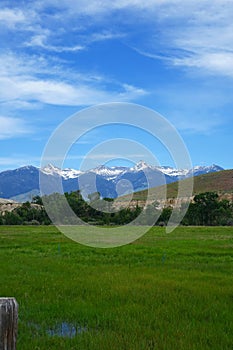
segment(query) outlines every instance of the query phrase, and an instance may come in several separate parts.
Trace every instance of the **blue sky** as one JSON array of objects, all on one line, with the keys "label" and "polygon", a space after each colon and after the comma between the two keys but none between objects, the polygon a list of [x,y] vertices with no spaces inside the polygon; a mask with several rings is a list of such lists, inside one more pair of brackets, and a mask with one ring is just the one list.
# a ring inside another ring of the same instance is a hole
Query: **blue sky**
[{"label": "blue sky", "polygon": [[[154,109],[170,121],[180,133],[189,151],[193,165],[209,165],[215,163],[227,169],[232,168],[233,90],[233,2],[228,0],[183,1],[179,0],[119,0],[114,2],[97,0],[37,0],[31,1],[1,0],[0,9],[0,33],[1,40],[0,63],[0,99],[1,103],[0,118],[0,170],[10,169],[29,164],[39,166],[42,153],[49,137],[55,128],[69,116],[89,106],[109,102],[133,102]],[[139,141],[154,152],[161,165],[173,165],[170,157],[158,144],[154,143],[142,132],[122,127],[114,128],[110,126],[93,131],[72,148],[65,161],[65,166],[79,168],[81,160],[93,146],[108,139],[110,135],[122,135]],[[138,153],[138,160],[144,156]],[[110,150],[114,159],[114,149]]]}]

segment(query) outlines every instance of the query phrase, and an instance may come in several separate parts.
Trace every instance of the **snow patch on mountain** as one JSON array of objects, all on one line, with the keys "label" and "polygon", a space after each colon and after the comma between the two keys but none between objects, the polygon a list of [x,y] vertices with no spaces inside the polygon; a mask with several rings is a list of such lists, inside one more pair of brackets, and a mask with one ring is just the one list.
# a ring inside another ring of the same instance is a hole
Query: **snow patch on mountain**
[{"label": "snow patch on mountain", "polygon": [[106,177],[110,180],[115,178],[119,175],[125,172],[125,171],[129,169],[125,167],[109,167],[102,165],[90,170],[90,172],[92,172],[98,175]]},{"label": "snow patch on mountain", "polygon": [[167,166],[159,166],[161,167],[156,167],[159,171],[163,172],[165,175],[177,177],[182,177],[187,175],[189,171],[189,169],[178,169]]},{"label": "snow patch on mountain", "polygon": [[223,170],[225,170],[219,166],[214,164],[210,166],[196,166],[191,169],[179,169],[168,166],[156,166],[148,165],[145,161],[141,161],[136,164],[132,167],[122,167],[118,166],[110,167],[103,165],[97,167],[86,171],[82,171],[68,168],[61,169],[51,164],[49,164],[40,170],[43,174],[54,176],[61,176],[64,180],[78,178],[80,175],[88,173],[93,173],[102,177],[109,181],[114,181],[120,176],[126,173],[137,173],[141,171],[145,172],[150,171],[157,171],[161,172],[165,175],[179,179],[182,179],[186,177],[195,176],[207,173]]},{"label": "snow patch on mountain", "polygon": [[192,176],[196,176],[209,173],[215,172],[219,171],[224,170],[223,168],[217,165],[214,164],[210,166],[194,166],[191,170],[190,169],[186,175],[188,177]]},{"label": "snow patch on mountain", "polygon": [[129,170],[135,172],[143,171],[147,169],[152,169],[153,167],[147,164],[145,161],[142,160],[138,162],[135,166],[128,169]]},{"label": "snow patch on mountain", "polygon": [[[0,172],[0,198],[13,198],[19,201],[31,200],[33,196],[40,193],[40,174],[46,176],[48,183],[52,183],[52,187],[48,189],[48,194],[52,193],[54,181],[56,177],[61,177],[64,192],[83,190],[83,183],[85,186],[85,191],[87,194],[99,191],[102,197],[116,198],[118,195],[118,188],[121,183],[120,192],[137,191],[170,183],[176,181],[190,177],[204,174],[219,171],[224,169],[214,164],[210,166],[195,166],[192,170],[182,169],[177,169],[167,166],[162,166],[148,165],[145,161],[141,161],[132,167],[110,167],[103,165],[86,171],[82,171],[68,168],[62,169],[50,164],[40,169],[33,166],[27,166],[12,170]],[[121,186],[126,182],[131,184],[131,187],[127,186]]]},{"label": "snow patch on mountain", "polygon": [[47,165],[41,169],[41,172],[47,175],[56,176],[61,176],[64,180],[69,179],[76,178],[83,173],[82,171],[69,168],[61,169],[51,164],[49,164]]}]

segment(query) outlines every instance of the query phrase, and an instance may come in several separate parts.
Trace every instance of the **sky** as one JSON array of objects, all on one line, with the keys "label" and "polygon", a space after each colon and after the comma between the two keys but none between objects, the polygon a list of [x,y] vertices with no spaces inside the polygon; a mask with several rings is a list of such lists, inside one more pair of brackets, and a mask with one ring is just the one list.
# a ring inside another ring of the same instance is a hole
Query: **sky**
[{"label": "sky", "polygon": [[[54,130],[69,117],[86,108],[100,104],[115,102],[126,102],[138,104],[156,111],[172,124],[180,134],[188,150],[193,165],[206,165],[217,164],[226,169],[232,169],[233,90],[233,2],[229,0],[146,0],[120,0],[116,1],[102,0],[32,0],[1,0],[0,7],[0,146],[0,171],[11,169],[26,165],[40,166],[43,151]],[[141,144],[152,152],[160,165],[174,165],[172,157],[160,143],[142,130],[125,125],[106,125],[92,130],[71,146],[64,162],[64,167],[79,169],[83,161],[94,147],[114,137],[131,139]],[[132,154],[127,154],[127,146],[121,158],[117,156],[116,148],[109,148],[107,162],[111,165],[128,165],[132,160]],[[142,159],[149,161],[142,148],[133,159],[133,163]],[[93,165],[100,159],[103,163],[103,155],[93,154]],[[109,162],[109,154],[113,160]]]}]

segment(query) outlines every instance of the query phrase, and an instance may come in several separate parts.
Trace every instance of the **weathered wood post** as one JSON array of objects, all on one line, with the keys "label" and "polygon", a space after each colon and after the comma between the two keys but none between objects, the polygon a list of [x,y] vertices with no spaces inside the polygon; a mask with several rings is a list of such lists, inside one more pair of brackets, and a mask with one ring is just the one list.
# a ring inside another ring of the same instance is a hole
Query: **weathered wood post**
[{"label": "weathered wood post", "polygon": [[0,350],[16,350],[17,327],[18,315],[18,305],[15,299],[16,298],[0,298]]}]

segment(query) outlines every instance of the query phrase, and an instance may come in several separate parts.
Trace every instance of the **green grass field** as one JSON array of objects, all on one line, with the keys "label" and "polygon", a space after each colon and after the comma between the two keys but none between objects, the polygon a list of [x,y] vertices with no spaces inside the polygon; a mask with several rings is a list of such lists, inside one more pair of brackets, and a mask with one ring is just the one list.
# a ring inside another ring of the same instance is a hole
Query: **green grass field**
[{"label": "green grass field", "polygon": [[[206,228],[180,227],[170,234],[166,234],[164,228],[155,227],[139,240],[129,245],[118,248],[98,249],[83,246],[73,242],[61,234],[53,227],[0,226],[0,261],[1,271],[0,296],[14,296],[19,304],[19,323],[18,350],[60,349],[103,350],[186,349],[212,349],[220,350],[233,349],[233,227],[212,227]],[[56,330],[65,322],[76,331],[73,337],[61,336]]]}]

